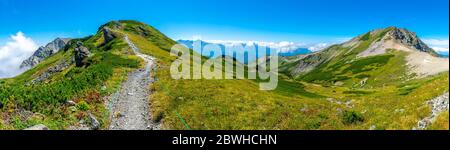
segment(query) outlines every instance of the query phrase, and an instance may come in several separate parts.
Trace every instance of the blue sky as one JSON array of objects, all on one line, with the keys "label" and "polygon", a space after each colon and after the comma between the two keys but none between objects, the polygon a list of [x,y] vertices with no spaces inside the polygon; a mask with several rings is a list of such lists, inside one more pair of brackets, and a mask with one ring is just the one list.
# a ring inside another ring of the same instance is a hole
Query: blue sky
[{"label": "blue sky", "polygon": [[144,0],[59,0],[0,0],[0,46],[6,42],[10,36],[22,31],[26,36],[31,38],[39,44],[43,44],[54,38],[62,36],[67,37],[83,37],[94,33],[100,25],[111,20],[126,19],[133,19],[145,22],[157,28],[170,37],[176,39],[188,39],[194,37],[211,40],[276,41],[308,42],[306,43],[341,41],[373,29],[391,26],[405,27],[415,32],[423,38],[438,39],[448,39],[449,27],[449,0],[428,0],[424,1],[414,0],[375,0],[371,1],[341,0],[277,0],[267,1],[233,0],[194,0],[190,1],[184,0]]}]

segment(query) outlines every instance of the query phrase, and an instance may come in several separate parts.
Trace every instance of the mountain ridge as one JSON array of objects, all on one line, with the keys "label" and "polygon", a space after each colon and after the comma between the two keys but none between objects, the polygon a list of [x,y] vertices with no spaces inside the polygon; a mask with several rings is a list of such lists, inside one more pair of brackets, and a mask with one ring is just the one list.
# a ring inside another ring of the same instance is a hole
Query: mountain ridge
[{"label": "mountain ridge", "polygon": [[[448,59],[438,57],[437,53],[420,40],[416,34],[405,29],[401,29],[396,27],[389,27],[382,29],[377,29],[360,35],[344,43],[331,46],[321,51],[304,56],[302,59],[280,66],[281,71],[297,79],[311,81],[311,80],[322,81],[340,82],[342,80],[348,80],[348,77],[342,73],[336,72],[338,68],[347,68],[356,61],[360,60],[375,61],[369,59],[387,59],[380,62],[373,62],[372,65],[380,65],[372,69],[366,69],[364,70],[376,71],[378,67],[382,67],[390,62],[392,58],[399,62],[390,69],[384,68],[388,70],[399,70],[395,73],[400,73],[406,76],[416,76],[420,77],[437,74],[438,73],[448,71]],[[435,69],[429,67],[435,65]],[[384,58],[381,58],[385,56],[393,56]],[[376,74],[384,76],[383,74],[378,73]],[[331,77],[332,75],[341,77]],[[358,71],[357,74],[363,73]]]},{"label": "mountain ridge", "polygon": [[39,47],[33,54],[33,55],[28,58],[21,63],[20,68],[31,68],[35,66],[45,59],[52,55],[56,53],[61,49],[65,47],[71,39],[69,38],[56,38],[56,39],[49,43],[44,46]]}]

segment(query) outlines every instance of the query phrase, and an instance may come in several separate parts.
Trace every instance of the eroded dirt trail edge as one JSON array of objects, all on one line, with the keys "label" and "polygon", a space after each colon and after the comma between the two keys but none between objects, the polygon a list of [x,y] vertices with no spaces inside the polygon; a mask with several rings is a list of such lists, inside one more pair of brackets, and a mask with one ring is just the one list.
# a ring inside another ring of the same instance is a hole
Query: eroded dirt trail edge
[{"label": "eroded dirt trail edge", "polygon": [[111,130],[155,130],[160,129],[160,124],[151,122],[151,118],[152,116],[150,112],[149,95],[151,94],[149,90],[149,86],[154,80],[150,75],[153,68],[155,64],[153,57],[140,53],[140,49],[132,43],[126,35],[124,39],[125,40],[135,53],[135,54],[143,59],[146,63],[145,68],[139,69],[128,74],[128,80],[122,83],[120,90],[116,93],[111,96],[111,100],[109,105],[111,122],[109,128]]}]

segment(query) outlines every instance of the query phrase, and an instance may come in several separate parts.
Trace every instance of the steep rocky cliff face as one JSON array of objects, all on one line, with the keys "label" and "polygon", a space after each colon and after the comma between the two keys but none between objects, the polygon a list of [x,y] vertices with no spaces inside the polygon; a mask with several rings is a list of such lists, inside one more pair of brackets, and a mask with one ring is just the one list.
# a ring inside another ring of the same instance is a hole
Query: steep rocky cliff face
[{"label": "steep rocky cliff face", "polygon": [[389,27],[390,28],[375,30],[370,32],[348,43],[353,43],[358,46],[361,41],[367,40],[371,36],[382,33],[378,40],[373,41],[365,51],[361,52],[358,56],[363,57],[385,54],[388,49],[392,49],[405,51],[410,52],[422,52],[427,53],[433,56],[439,56],[434,50],[429,47],[422,41],[420,39],[415,33],[403,28]]},{"label": "steep rocky cliff face", "polygon": [[49,43],[45,46],[43,46],[37,49],[34,53],[34,54],[24,61],[22,63],[20,67],[21,68],[31,68],[35,66],[48,57],[56,53],[61,49],[64,48],[71,39],[67,38],[58,38],[53,41]]},{"label": "steep rocky cliff face", "polygon": [[422,41],[420,40],[416,34],[416,33],[408,31],[407,29],[403,29],[395,28],[386,34],[388,35],[386,36],[390,36],[398,42],[416,50],[429,53],[434,55],[435,54],[436,54],[434,50],[433,50],[429,47]]}]

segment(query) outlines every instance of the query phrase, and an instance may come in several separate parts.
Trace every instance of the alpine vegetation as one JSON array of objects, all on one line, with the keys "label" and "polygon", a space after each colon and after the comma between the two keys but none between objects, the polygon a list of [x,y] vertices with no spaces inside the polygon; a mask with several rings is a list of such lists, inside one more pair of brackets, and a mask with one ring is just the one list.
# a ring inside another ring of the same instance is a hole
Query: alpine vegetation
[{"label": "alpine vegetation", "polygon": [[[186,45],[180,44],[174,45],[171,50],[171,56],[175,56],[179,58],[173,62],[171,66],[171,77],[174,79],[246,79],[256,80],[257,79],[266,82],[260,82],[260,90],[276,90],[278,83],[278,53],[276,49],[263,46],[251,45],[252,46],[237,45],[231,48],[226,46],[224,52],[219,44],[210,44],[202,45],[198,42],[194,42],[194,51],[199,51],[202,55],[195,54],[191,52]],[[244,60],[255,59],[257,63],[250,63],[246,66],[232,62],[238,60]],[[239,51],[243,51],[247,49],[247,55],[236,55]],[[206,59],[202,59],[202,56],[211,56]]]}]

